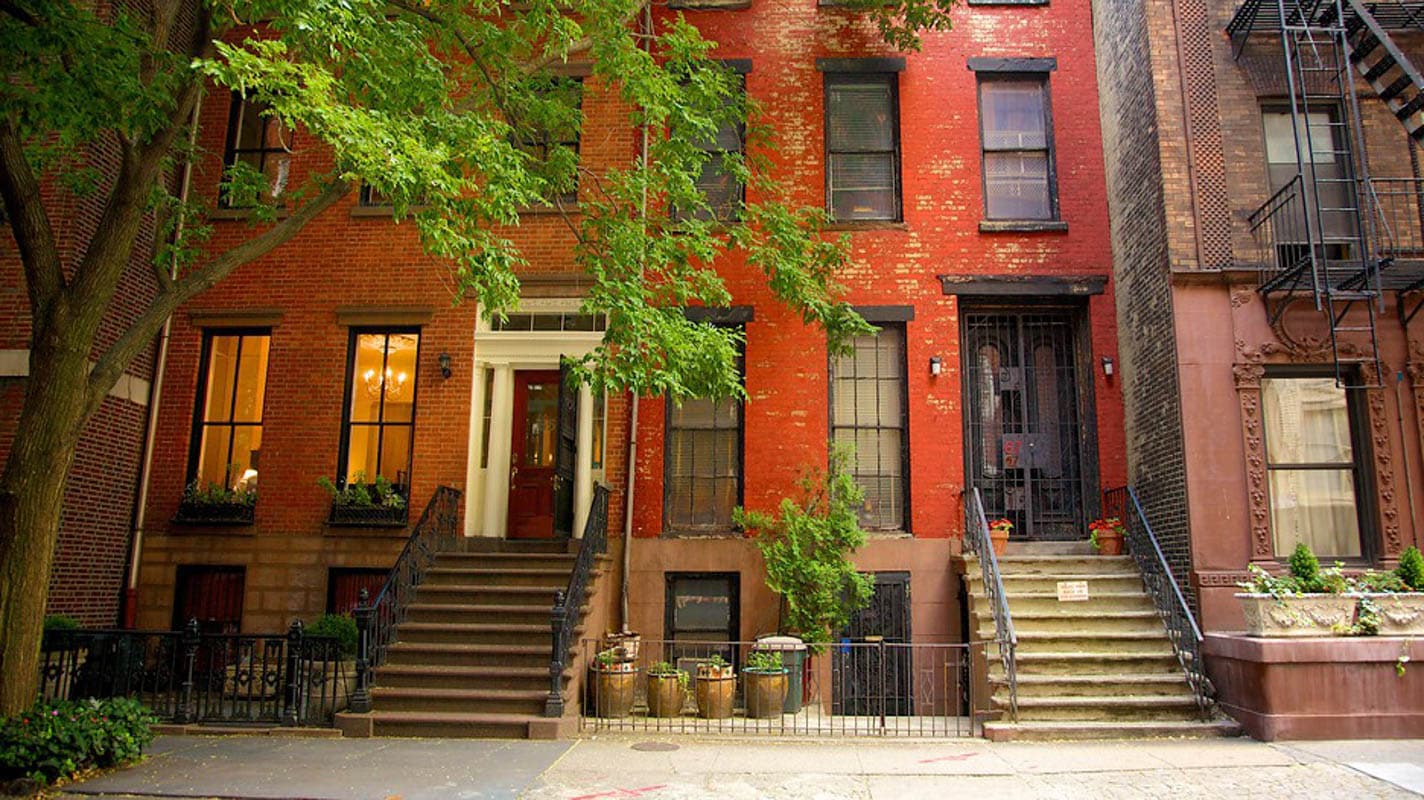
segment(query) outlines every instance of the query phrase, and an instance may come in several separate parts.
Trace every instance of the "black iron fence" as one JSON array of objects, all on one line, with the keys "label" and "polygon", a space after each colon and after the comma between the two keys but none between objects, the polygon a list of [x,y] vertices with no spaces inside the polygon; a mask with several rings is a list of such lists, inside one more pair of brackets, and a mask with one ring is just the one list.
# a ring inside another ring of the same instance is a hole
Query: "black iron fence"
[{"label": "black iron fence", "polygon": [[568,655],[572,649],[574,632],[580,620],[579,610],[583,607],[595,558],[607,551],[607,532],[610,489],[600,483],[595,489],[576,560],[566,589],[556,591],[551,612],[551,632],[550,689],[546,702],[545,717],[561,717],[564,710],[563,687],[563,674],[567,666]]},{"label": "black iron fence", "polygon": [[180,631],[52,630],[44,634],[40,667],[40,697],[58,699],[136,697],[164,721],[179,723],[329,725],[335,713],[345,708],[354,678],[354,666],[342,653],[335,637],[306,635],[298,621],[284,634],[217,634],[200,632],[196,620]]},{"label": "black iron fence", "polygon": [[1010,718],[1016,722],[1018,718],[1016,662],[1017,636],[1009,609],[996,554],[994,553],[980,489],[975,487],[965,493],[967,518],[966,523],[965,548],[977,555],[981,571],[981,583],[995,622],[995,654],[999,660],[1008,696]]},{"label": "black iron fence", "polygon": [[[963,737],[980,735],[973,711],[976,699],[970,661],[985,657],[985,643],[849,642],[826,644],[816,653],[760,642],[643,640],[634,647],[623,643],[624,654],[601,650],[599,640],[585,640],[580,644],[588,672],[578,681],[581,727],[585,732],[614,731],[766,735],[842,736]],[[760,652],[780,653],[785,674],[747,670],[746,656]],[[714,655],[728,664],[715,667]],[[659,675],[663,664],[673,671]]]}]

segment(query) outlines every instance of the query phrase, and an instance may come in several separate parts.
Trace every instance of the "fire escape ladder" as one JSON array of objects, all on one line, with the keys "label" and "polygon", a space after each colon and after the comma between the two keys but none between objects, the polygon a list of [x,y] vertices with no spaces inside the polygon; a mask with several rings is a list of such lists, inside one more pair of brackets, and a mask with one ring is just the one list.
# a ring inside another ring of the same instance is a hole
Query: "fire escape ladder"
[{"label": "fire escape ladder", "polygon": [[1384,101],[1414,141],[1424,143],[1424,78],[1368,8],[1359,0],[1344,0],[1345,28],[1350,49],[1349,60],[1379,98]]}]

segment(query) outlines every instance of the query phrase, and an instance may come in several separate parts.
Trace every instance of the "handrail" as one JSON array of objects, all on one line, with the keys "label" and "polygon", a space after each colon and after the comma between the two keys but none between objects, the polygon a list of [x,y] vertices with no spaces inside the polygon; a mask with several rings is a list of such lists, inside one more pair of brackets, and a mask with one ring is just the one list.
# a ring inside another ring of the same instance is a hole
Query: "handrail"
[{"label": "handrail", "polygon": [[978,556],[985,594],[989,599],[996,629],[996,643],[1008,688],[1011,719],[1016,722],[1018,718],[1016,660],[1017,637],[1009,610],[997,559],[992,546],[980,488],[974,487],[971,492],[966,494],[972,505],[966,527],[966,546]]},{"label": "handrail", "polygon": [[356,713],[370,712],[370,671],[384,663],[387,650],[394,641],[396,628],[405,618],[408,608],[438,552],[452,549],[457,541],[458,501],[462,492],[451,487],[441,486],[433,494],[384,583],[372,601],[366,589],[362,589],[355,615],[358,631],[358,649],[356,667],[356,686],[350,701],[351,710]]},{"label": "handrail", "polygon": [[577,557],[566,589],[556,591],[550,617],[552,637],[550,669],[550,689],[544,712],[546,717],[562,717],[564,709],[563,688],[563,675],[573,643],[573,636],[579,620],[579,611],[583,606],[595,559],[607,550],[608,511],[610,491],[607,486],[599,484],[595,488]]},{"label": "handrail", "polygon": [[1203,718],[1208,720],[1212,716],[1214,688],[1206,674],[1201,654],[1202,632],[1153,532],[1134,489],[1130,485],[1105,491],[1103,495],[1103,512],[1106,517],[1116,517],[1123,522],[1128,550],[1141,573],[1145,587],[1166,627],[1169,638]]}]

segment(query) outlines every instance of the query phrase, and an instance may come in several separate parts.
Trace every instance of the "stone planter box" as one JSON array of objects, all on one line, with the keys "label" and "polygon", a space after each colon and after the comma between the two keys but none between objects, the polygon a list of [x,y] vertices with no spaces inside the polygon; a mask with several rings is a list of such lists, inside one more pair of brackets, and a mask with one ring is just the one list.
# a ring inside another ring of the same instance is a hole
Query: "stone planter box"
[{"label": "stone planter box", "polygon": [[1238,593],[1234,596],[1241,601],[1248,635],[1259,637],[1319,637],[1334,636],[1336,625],[1348,626],[1353,622],[1358,598],[1352,595],[1317,594],[1278,598],[1265,594]]},{"label": "stone planter box", "polygon": [[1424,636],[1424,593],[1374,593],[1364,595],[1374,601],[1381,611],[1380,635],[1409,636]]}]

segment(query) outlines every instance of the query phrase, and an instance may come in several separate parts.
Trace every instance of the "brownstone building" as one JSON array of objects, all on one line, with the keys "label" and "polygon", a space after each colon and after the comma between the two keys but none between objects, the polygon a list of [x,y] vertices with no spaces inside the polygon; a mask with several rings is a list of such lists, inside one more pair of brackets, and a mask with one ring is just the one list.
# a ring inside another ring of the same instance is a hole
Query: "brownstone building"
[{"label": "brownstone building", "polygon": [[[1251,563],[1276,571],[1298,543],[1309,544],[1325,564],[1338,560],[1351,568],[1392,567],[1402,550],[1421,541],[1421,436],[1424,432],[1424,320],[1419,319],[1424,260],[1419,153],[1423,8],[1413,2],[1364,3],[1332,0],[1100,0],[1095,11],[1127,413],[1128,471],[1179,578],[1194,598],[1225,708],[1258,735],[1391,734],[1419,724],[1419,686],[1391,682],[1393,658],[1346,649],[1297,657],[1320,664],[1313,686],[1340,685],[1341,692],[1290,692],[1271,685],[1266,664],[1286,658],[1271,647],[1251,645],[1253,656],[1213,640],[1213,633],[1242,629],[1242,613],[1232,596]],[[1263,707],[1283,696],[1301,702],[1293,709]],[[1242,658],[1256,666],[1233,673]]]}]

